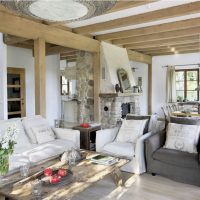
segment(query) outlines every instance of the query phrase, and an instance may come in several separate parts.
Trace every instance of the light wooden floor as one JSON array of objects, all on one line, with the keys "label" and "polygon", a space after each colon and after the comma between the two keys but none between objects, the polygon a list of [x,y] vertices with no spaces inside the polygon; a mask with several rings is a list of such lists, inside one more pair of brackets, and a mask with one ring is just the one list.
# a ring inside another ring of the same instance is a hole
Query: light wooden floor
[{"label": "light wooden floor", "polygon": [[200,200],[200,187],[179,183],[160,176],[154,176],[154,177],[149,174],[145,174],[141,176],[131,175],[123,172],[123,176],[127,178],[126,187],[120,187],[116,188],[110,176],[108,176],[83,192],[77,195],[70,200],[129,200]]}]

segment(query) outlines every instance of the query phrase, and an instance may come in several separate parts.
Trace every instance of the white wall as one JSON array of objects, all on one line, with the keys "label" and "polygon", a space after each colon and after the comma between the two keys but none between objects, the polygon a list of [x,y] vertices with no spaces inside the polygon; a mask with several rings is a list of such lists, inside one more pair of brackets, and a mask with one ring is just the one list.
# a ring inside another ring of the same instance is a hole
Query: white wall
[{"label": "white wall", "polygon": [[[19,48],[15,47],[7,46],[7,67],[25,68],[25,73],[26,79],[25,77],[26,91],[26,116],[33,116],[35,113],[35,102],[34,71],[34,59],[32,55],[32,51],[27,49]],[[54,55],[52,56],[47,56],[46,59],[46,112],[46,116],[50,124],[53,125],[54,123],[54,119],[59,118],[60,118],[60,109],[61,105],[60,101],[59,72],[60,61],[58,55]]]},{"label": "white wall", "polygon": [[129,77],[129,79],[131,87],[135,85],[135,81],[133,76],[129,60],[127,50],[124,48],[119,47],[115,45],[110,44],[105,42],[101,42],[101,51],[100,49],[101,57],[101,68],[106,70],[106,75],[105,79],[101,79],[101,92],[104,93],[112,93],[116,84],[119,84],[119,78],[118,80],[117,70],[122,68],[123,69],[126,71]]},{"label": "white wall", "polygon": [[7,68],[6,51],[6,45],[4,45],[3,40],[3,35],[4,34],[0,33],[0,120],[3,119],[7,119]]},{"label": "white wall", "polygon": [[142,77],[142,88],[143,92],[140,95],[140,111],[141,115],[145,115],[148,114],[148,65],[146,64],[133,61],[130,61],[131,66],[132,68],[136,68],[134,73],[133,71],[133,73],[136,84],[137,86],[138,82],[138,77]]},{"label": "white wall", "polygon": [[190,54],[180,54],[164,56],[157,56],[153,57],[152,70],[153,75],[152,80],[152,105],[152,111],[160,114],[160,115],[164,115],[163,114],[160,107],[166,103],[166,74],[167,68],[163,68],[163,66],[170,65],[179,65],[190,64],[195,63],[193,64],[200,63],[200,54],[198,53],[192,53]]}]

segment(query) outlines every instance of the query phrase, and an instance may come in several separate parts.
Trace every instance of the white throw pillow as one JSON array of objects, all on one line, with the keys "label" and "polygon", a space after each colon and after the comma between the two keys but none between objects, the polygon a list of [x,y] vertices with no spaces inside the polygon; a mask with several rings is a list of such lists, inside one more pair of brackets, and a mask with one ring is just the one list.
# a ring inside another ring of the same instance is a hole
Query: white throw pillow
[{"label": "white throw pillow", "polygon": [[177,124],[173,123],[170,123],[168,124],[166,141],[164,147],[165,148],[172,149],[186,152],[193,153],[197,153],[197,146],[199,138],[200,128],[200,126],[194,125]]},{"label": "white throw pillow", "polygon": [[13,125],[14,124],[18,130],[19,131],[16,139],[16,143],[14,147],[14,149],[15,153],[16,153],[22,149],[22,148],[25,149],[29,149],[31,147],[31,143],[30,143],[21,123],[21,120],[19,119],[10,119],[8,120],[4,120],[0,121],[0,139],[4,135],[6,130],[8,127]]},{"label": "white throw pillow", "polygon": [[32,127],[43,125],[44,125],[44,124],[48,126],[48,123],[46,119],[39,115],[35,115],[37,116],[30,117],[26,117],[22,119],[22,123],[27,134],[31,143],[36,144],[37,144],[37,140],[35,135],[32,130]]},{"label": "white throw pillow", "polygon": [[116,138],[116,141],[119,142],[130,142],[135,143],[140,136],[143,135],[143,132],[146,124],[148,120],[123,120],[122,125],[120,129]]},{"label": "white throw pillow", "polygon": [[50,127],[44,124],[45,125],[41,125],[32,127],[32,130],[34,134],[36,137],[37,143],[40,144],[48,142],[55,140],[55,136],[54,133]]}]

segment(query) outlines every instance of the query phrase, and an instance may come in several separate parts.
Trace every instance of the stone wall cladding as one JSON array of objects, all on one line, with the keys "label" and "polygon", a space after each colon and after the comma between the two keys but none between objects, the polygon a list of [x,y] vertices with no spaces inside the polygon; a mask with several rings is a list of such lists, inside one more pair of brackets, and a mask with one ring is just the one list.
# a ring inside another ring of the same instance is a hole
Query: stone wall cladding
[{"label": "stone wall cladding", "polygon": [[[124,103],[130,103],[131,107],[130,112],[131,114],[135,114],[139,115],[140,113],[139,95],[134,95],[136,96],[124,97],[114,97],[110,98],[106,97],[101,97],[101,124],[103,129],[115,127],[118,121],[121,120],[122,110],[121,105]],[[109,108],[107,109],[109,110],[105,111],[105,107]]]},{"label": "stone wall cladding", "polygon": [[91,53],[80,51],[77,56],[77,61],[76,65],[77,69],[77,87],[78,109],[78,121],[79,123],[93,121],[94,117],[94,85],[93,66],[93,58]]}]

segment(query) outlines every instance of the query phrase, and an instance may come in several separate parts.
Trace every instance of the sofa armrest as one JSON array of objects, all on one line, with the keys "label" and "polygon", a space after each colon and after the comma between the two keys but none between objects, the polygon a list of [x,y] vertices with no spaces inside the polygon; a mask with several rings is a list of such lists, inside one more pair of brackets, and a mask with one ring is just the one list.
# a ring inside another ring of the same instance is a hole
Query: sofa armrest
[{"label": "sofa armrest", "polygon": [[138,165],[138,174],[144,173],[146,171],[145,156],[144,145],[145,147],[144,143],[146,139],[153,135],[153,133],[151,132],[150,132],[146,133],[147,134],[141,136],[137,141],[135,147],[135,156],[136,162]]},{"label": "sofa armrest", "polygon": [[59,139],[63,139],[72,141],[74,144],[76,148],[80,149],[80,132],[81,131],[77,130],[62,128],[53,128],[54,132],[55,133],[57,138]]},{"label": "sofa armrest", "polygon": [[96,151],[98,152],[102,152],[104,146],[109,143],[113,142],[117,135],[118,131],[119,128],[111,128],[113,129],[108,129],[100,130],[96,132]]},{"label": "sofa armrest", "polygon": [[152,154],[157,150],[164,145],[166,132],[164,129],[163,131],[161,131],[151,136],[145,140],[145,153],[146,157],[147,167],[148,169],[148,166],[151,162],[153,160],[152,158]]}]

